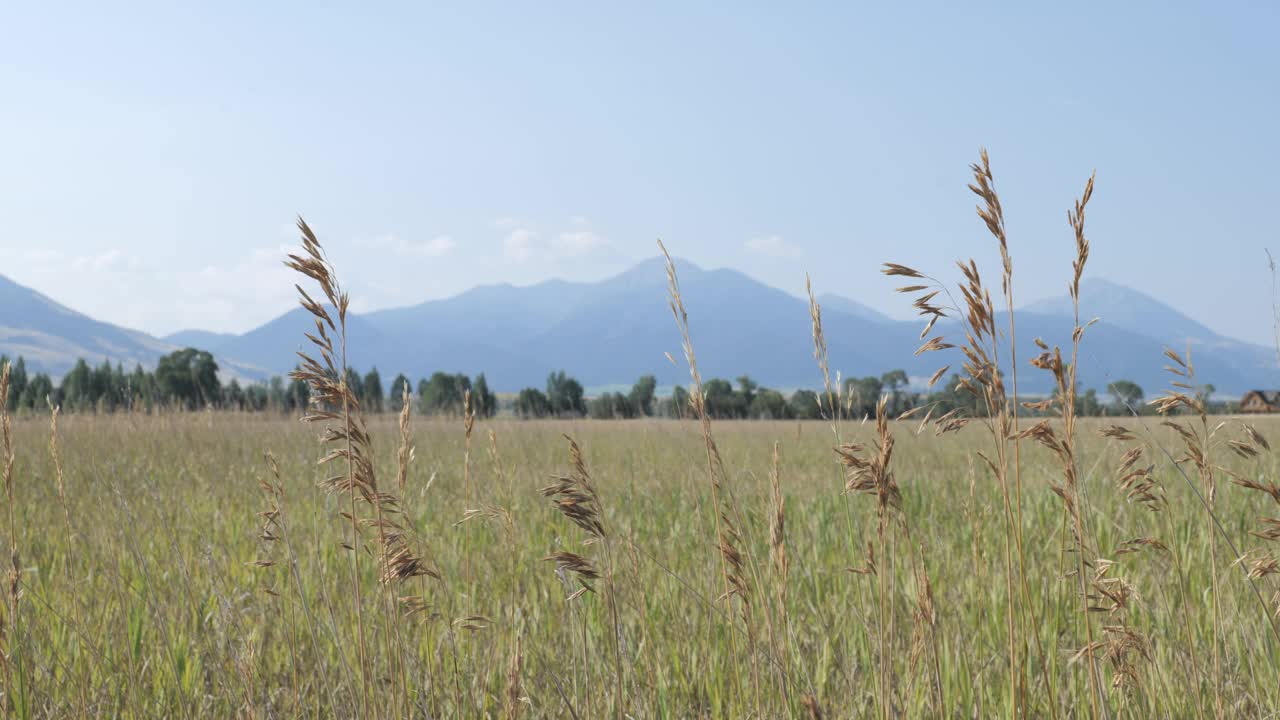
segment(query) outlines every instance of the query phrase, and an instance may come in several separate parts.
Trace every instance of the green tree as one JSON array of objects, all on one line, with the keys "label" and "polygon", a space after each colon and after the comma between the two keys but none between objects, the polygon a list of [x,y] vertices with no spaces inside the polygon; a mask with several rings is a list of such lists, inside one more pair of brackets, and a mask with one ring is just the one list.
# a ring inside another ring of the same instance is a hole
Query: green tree
[{"label": "green tree", "polygon": [[154,376],[142,368],[141,364],[136,364],[134,370],[128,378],[128,392],[127,407],[150,410],[154,405],[155,387]]},{"label": "green tree", "polygon": [[364,390],[364,383],[358,372],[353,367],[347,367],[345,373],[345,381],[348,388],[359,404],[363,409],[365,405]]},{"label": "green tree", "polygon": [[756,393],[760,385],[747,375],[736,377],[742,401],[742,406],[749,409],[755,399]]},{"label": "green tree", "polygon": [[402,373],[394,378],[391,384],[388,399],[389,409],[393,412],[400,412],[403,408],[403,399],[405,388],[412,392],[412,387],[410,379]]},{"label": "green tree", "polygon": [[267,396],[268,405],[273,411],[282,412],[291,408],[290,401],[284,379],[279,376],[273,376],[268,381],[265,389]]},{"label": "green tree", "polygon": [[594,419],[626,419],[635,417],[636,411],[628,395],[606,392],[588,402],[588,415]]},{"label": "green tree", "polygon": [[882,385],[887,388],[890,395],[889,406],[889,412],[896,415],[904,410],[900,390],[909,384],[909,378],[906,372],[901,369],[896,369],[883,374],[881,378]]},{"label": "green tree", "polygon": [[267,385],[260,383],[256,383],[246,388],[245,392],[246,402],[246,407],[256,411],[263,411],[269,409],[270,405],[270,398]]},{"label": "green tree", "polygon": [[381,378],[375,365],[365,376],[362,383],[362,408],[371,413],[382,413],[384,404],[384,391]]},{"label": "green tree", "polygon": [[473,402],[475,406],[475,412],[478,417],[485,418],[493,417],[497,411],[497,397],[490,389],[483,371],[476,378],[473,390]]},{"label": "green tree", "polygon": [[57,391],[48,375],[43,373],[37,373],[27,384],[24,390],[21,404],[28,409],[41,409],[45,407],[47,401],[56,405],[60,403]]},{"label": "green tree", "polygon": [[953,373],[944,387],[929,396],[929,401],[934,407],[934,415],[938,416],[954,410],[958,410],[962,417],[984,417],[987,413],[984,402],[966,389],[960,375]]},{"label": "green tree", "polygon": [[64,402],[70,410],[82,411],[94,407],[97,399],[93,392],[92,377],[92,371],[84,359],[80,358],[69,372],[62,378],[61,393]]},{"label": "green tree", "polygon": [[[19,406],[28,384],[28,376],[23,356],[18,356],[10,368],[10,378],[9,393],[7,405],[10,412],[16,411]],[[8,360],[0,355],[0,368]]]},{"label": "green tree", "polygon": [[750,407],[750,417],[764,419],[788,419],[792,417],[787,400],[781,393],[775,390],[765,388],[756,392]]},{"label": "green tree", "polygon": [[423,414],[439,414],[456,415],[463,413],[465,392],[471,389],[470,381],[465,375],[444,373],[437,371],[427,379],[419,382],[419,401],[420,409]]},{"label": "green tree", "polygon": [[1128,414],[1131,408],[1137,412],[1144,396],[1144,391],[1140,386],[1130,380],[1118,380],[1107,385],[1107,391],[1115,401],[1120,414]]},{"label": "green tree", "polygon": [[1211,404],[1211,398],[1216,391],[1216,387],[1210,383],[1199,385],[1195,388],[1195,393],[1197,400],[1207,407]]},{"label": "green tree", "polygon": [[705,408],[708,415],[714,418],[724,419],[741,418],[746,416],[747,408],[743,394],[734,391],[733,386],[726,380],[718,378],[712,378],[703,384]]},{"label": "green tree", "polygon": [[690,414],[690,393],[682,386],[674,386],[672,393],[666,404],[667,410],[667,416],[675,418],[683,418]]},{"label": "green tree", "polygon": [[1077,413],[1082,416],[1098,416],[1102,414],[1102,405],[1098,399],[1096,390],[1089,387],[1077,402]]},{"label": "green tree", "polygon": [[295,412],[302,412],[308,409],[310,402],[310,388],[306,381],[299,379],[292,379],[287,388],[282,388],[283,392],[278,410],[289,410]]},{"label": "green tree", "polygon": [[190,348],[186,348],[161,357],[155,372],[155,382],[161,396],[177,405],[190,409],[217,402],[221,395],[220,382],[217,375],[218,367],[211,353]]},{"label": "green tree", "polygon": [[245,395],[238,381],[234,377],[224,389],[222,403],[224,408],[236,410],[244,410],[245,400]]},{"label": "green tree", "polygon": [[642,375],[633,386],[629,394],[628,400],[636,415],[643,416],[650,416],[654,414],[654,400],[656,388],[656,378],[652,375]]},{"label": "green tree", "polygon": [[[844,384],[844,400],[847,413],[855,419],[860,419],[874,416],[876,407],[884,388],[884,379],[869,376],[862,378],[848,378]],[[889,377],[890,373],[886,373],[884,377]]]},{"label": "green tree", "polygon": [[822,411],[818,394],[813,391],[801,389],[794,392],[787,402],[792,416],[799,419],[821,419]]},{"label": "green tree", "polygon": [[129,377],[124,373],[122,363],[118,362],[114,368],[110,368],[109,377],[109,395],[112,409],[123,409],[129,406]]},{"label": "green tree", "polygon": [[546,397],[550,405],[552,413],[558,416],[581,416],[586,414],[586,408],[583,388],[579,382],[562,371],[550,373],[546,385]]},{"label": "green tree", "polygon": [[515,404],[515,411],[517,415],[526,418],[538,418],[545,417],[551,413],[551,407],[547,397],[543,392],[535,388],[524,388],[517,396]]}]

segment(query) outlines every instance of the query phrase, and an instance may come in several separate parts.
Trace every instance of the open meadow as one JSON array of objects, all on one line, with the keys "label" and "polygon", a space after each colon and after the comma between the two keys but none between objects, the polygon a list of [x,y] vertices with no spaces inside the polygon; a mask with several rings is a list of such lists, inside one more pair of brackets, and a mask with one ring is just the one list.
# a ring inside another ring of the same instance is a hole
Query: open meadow
[{"label": "open meadow", "polygon": [[[666,256],[670,305],[692,380],[680,421],[483,420],[466,393],[461,418],[414,418],[407,384],[398,415],[362,411],[347,360],[347,295],[312,230],[300,219],[302,250],[286,262],[312,289],[297,287],[300,304],[315,322],[292,378],[308,387],[305,416],[217,411],[56,415],[4,414],[2,457],[9,556],[3,620],[4,711],[16,717],[872,717],[1266,717],[1280,705],[1279,564],[1268,544],[1280,539],[1278,469],[1271,447],[1280,425],[1270,417],[1216,417],[1189,353],[1165,351],[1170,388],[1149,403],[1155,413],[1079,418],[1076,359],[1089,326],[1079,318],[1080,282],[1090,250],[1083,228],[1092,178],[1072,211],[1074,331],[1066,351],[1035,339],[1038,355],[1020,361],[1053,380],[1053,394],[1019,398],[1016,320],[998,328],[996,306],[974,263],[962,264],[956,300],[947,286],[908,266],[885,264],[927,319],[917,355],[957,348],[964,364],[953,397],[891,411],[885,394],[865,421],[832,379],[820,305],[810,293],[813,352],[824,390],[812,397],[827,422],[723,421],[712,419],[674,262]],[[973,170],[978,212],[1001,249],[1003,305],[1015,307],[1003,217],[984,152]],[[959,346],[931,332],[940,317],[959,320]],[[8,365],[0,369],[0,408],[7,407]]]},{"label": "open meadow", "polygon": [[[726,602],[703,436],[696,421],[493,421],[473,426],[469,455],[462,421],[412,420],[414,458],[398,488],[400,430],[392,416],[369,421],[373,470],[402,496],[403,526],[431,573],[383,588],[369,543],[354,583],[345,497],[318,486],[327,476],[313,426],[263,414],[191,413],[60,417],[55,464],[47,415],[14,420],[11,510],[21,571],[21,593],[6,632],[13,717],[121,716],[126,717],[699,717],[872,716],[883,703],[892,715],[989,717],[1008,713],[1014,686],[1027,716],[1082,717],[1090,695],[1072,537],[1055,484],[1063,477],[1056,455],[1027,441],[1022,453],[1025,585],[1009,604],[1004,495],[977,453],[992,444],[978,424],[942,436],[913,420],[891,423],[893,469],[910,531],[879,542],[876,496],[848,492],[834,445],[877,443],[876,423],[723,422],[712,426],[724,466],[721,499],[743,559],[741,594]],[[1267,616],[1276,610],[1275,576],[1259,578],[1256,595],[1235,555],[1257,545],[1258,516],[1276,513],[1268,495],[1219,480],[1216,514],[1225,534],[1212,544],[1204,509],[1188,481],[1159,457],[1152,475],[1162,507],[1136,502],[1117,483],[1130,442],[1101,437],[1102,422],[1080,421],[1076,451],[1093,561],[1086,574],[1113,595],[1089,591],[1102,703],[1116,717],[1212,717],[1216,698],[1229,716],[1263,716],[1280,704],[1280,649]],[[574,471],[564,433],[578,443],[598,501],[601,538],[595,543],[538,491]],[[1223,447],[1213,461],[1246,479],[1274,478],[1280,470],[1271,452],[1241,458]],[[1153,417],[1127,422],[1134,435],[1181,455],[1181,439]],[[600,576],[584,594],[574,569],[545,559],[558,551],[582,556]],[[1215,645],[1210,547],[1215,547],[1221,630]],[[1009,669],[1009,619],[1035,615],[1013,625],[1019,668]],[[1266,418],[1255,425],[1263,437],[1280,440],[1280,423]],[[1119,647],[1110,636],[1124,631],[1136,645]],[[1160,546],[1125,543],[1157,537]]]}]

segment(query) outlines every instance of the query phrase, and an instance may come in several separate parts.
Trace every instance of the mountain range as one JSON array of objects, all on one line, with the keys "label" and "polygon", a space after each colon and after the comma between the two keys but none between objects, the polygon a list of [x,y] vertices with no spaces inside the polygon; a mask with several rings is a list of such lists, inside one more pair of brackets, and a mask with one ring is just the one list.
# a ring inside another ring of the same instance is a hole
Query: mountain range
[{"label": "mountain range", "polygon": [[[438,370],[485,375],[499,392],[542,385],[549,372],[563,368],[591,389],[626,384],[643,374],[654,374],[662,386],[688,383],[687,369],[672,364],[665,354],[681,360],[680,338],[668,304],[666,274],[661,260],[654,258],[598,283],[551,280],[530,286],[486,285],[446,299],[348,316],[349,362],[362,371],[376,365],[386,382],[400,371],[416,379]],[[226,374],[250,380],[288,372],[313,322],[300,307],[241,335],[188,330],[159,338],[92,319],[0,275],[0,354],[25,356],[31,372],[65,373],[78,358],[153,366],[160,355],[186,345],[211,351]],[[1082,319],[1100,318],[1087,332],[1080,360],[1080,387],[1100,389],[1118,378],[1136,381],[1152,395],[1170,381],[1161,354],[1166,345],[1180,350],[1190,345],[1198,376],[1224,393],[1280,386],[1275,350],[1224,337],[1147,295],[1105,280],[1089,279],[1082,286]],[[680,282],[699,365],[704,377],[736,377],[745,373],[764,385],[784,389],[819,386],[821,379],[814,361],[808,302],[730,269],[707,270],[677,259]],[[916,357],[920,324],[894,320],[848,297],[820,295],[832,371],[847,377],[877,374],[900,367],[919,382],[944,364],[961,365],[955,350]],[[1017,312],[1017,348],[1021,361],[1038,354],[1032,340],[1069,345],[1073,310],[1066,295],[1029,304]],[[1020,383],[1026,392],[1047,391],[1050,379],[1023,364]],[[957,327],[942,321],[935,332],[953,336]]]}]

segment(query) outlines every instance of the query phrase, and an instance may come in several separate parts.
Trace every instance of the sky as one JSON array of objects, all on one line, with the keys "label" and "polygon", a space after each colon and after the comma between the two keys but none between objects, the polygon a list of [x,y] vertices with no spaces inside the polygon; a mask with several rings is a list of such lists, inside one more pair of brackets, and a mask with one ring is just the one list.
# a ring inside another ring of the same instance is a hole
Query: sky
[{"label": "sky", "polygon": [[676,254],[705,267],[732,267],[797,295],[811,273],[816,290],[851,297],[896,317],[910,317],[908,303],[878,271],[882,261],[900,262],[951,277],[952,260],[972,257],[998,275],[995,245],[974,214],[968,167],[987,146],[1007,219],[1017,298],[1026,301],[1064,293],[1075,246],[1065,214],[1095,169],[1098,183],[1086,218],[1093,249],[1086,274],[1120,282],[1159,298],[1226,335],[1268,344],[1272,337],[1272,283],[1264,250],[1279,251],[1280,47],[1273,39],[1280,13],[1272,4],[1092,3],[446,3],[162,3],[6,3],[0,25],[0,273],[100,319],[158,334],[189,328],[244,332],[293,307],[292,278],[280,263],[301,214],[324,241],[358,310],[408,305],[491,283],[602,279],[655,254],[658,237]]}]

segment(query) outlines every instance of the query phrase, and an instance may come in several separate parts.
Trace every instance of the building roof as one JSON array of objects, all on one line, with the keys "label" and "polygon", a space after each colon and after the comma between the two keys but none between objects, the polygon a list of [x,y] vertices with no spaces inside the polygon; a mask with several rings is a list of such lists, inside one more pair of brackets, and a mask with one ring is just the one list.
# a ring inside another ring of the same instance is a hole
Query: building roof
[{"label": "building roof", "polygon": [[1245,394],[1245,397],[1256,393],[1269,405],[1280,405],[1280,390],[1252,390]]}]

